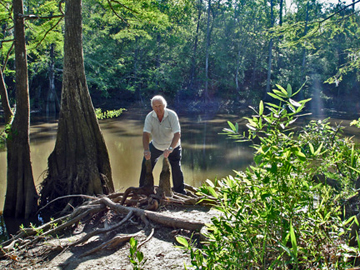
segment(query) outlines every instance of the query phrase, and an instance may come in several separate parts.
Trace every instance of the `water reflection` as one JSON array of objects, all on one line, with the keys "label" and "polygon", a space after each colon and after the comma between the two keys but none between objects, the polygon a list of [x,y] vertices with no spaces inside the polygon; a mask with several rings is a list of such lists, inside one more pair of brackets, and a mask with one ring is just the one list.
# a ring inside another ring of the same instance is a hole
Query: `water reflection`
[{"label": "water reflection", "polygon": [[[199,186],[207,179],[221,178],[232,173],[232,170],[243,170],[252,160],[252,150],[244,144],[236,144],[228,139],[223,135],[219,135],[224,127],[227,127],[226,120],[239,121],[239,117],[232,115],[215,114],[210,117],[205,114],[188,115],[184,114],[179,114],[182,130],[182,137],[183,157],[182,166],[186,183],[195,186]],[[115,189],[119,191],[130,186],[138,186],[143,151],[142,146],[142,134],[143,122],[148,110],[130,109],[122,114],[119,118],[99,121],[108,148],[112,170]],[[48,157],[54,148],[56,136],[57,124],[55,120],[47,123],[39,122],[32,122],[30,139],[31,143],[31,155],[34,179],[37,186],[41,183],[46,173]],[[6,189],[6,151],[1,151],[0,156],[0,205],[2,210]],[[162,163],[160,161],[155,167],[154,172],[155,183],[157,185]]]}]

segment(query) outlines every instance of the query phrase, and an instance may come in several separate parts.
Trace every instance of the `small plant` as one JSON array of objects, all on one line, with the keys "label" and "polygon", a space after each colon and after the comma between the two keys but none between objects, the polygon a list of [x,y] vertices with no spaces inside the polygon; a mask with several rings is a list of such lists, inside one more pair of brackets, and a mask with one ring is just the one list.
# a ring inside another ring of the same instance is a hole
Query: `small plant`
[{"label": "small plant", "polygon": [[117,110],[108,110],[104,112],[103,113],[101,108],[97,108],[96,110],[95,108],[96,117],[101,120],[102,119],[106,119],[110,118],[119,117],[122,113],[122,112],[126,110],[127,109],[121,108]]},{"label": "small plant", "polygon": [[135,270],[140,270],[145,264],[147,260],[145,259],[144,261],[144,257],[143,253],[138,250],[138,245],[137,247],[138,241],[132,237],[129,241],[130,245],[130,253],[129,257],[131,264],[132,262],[133,268]]}]

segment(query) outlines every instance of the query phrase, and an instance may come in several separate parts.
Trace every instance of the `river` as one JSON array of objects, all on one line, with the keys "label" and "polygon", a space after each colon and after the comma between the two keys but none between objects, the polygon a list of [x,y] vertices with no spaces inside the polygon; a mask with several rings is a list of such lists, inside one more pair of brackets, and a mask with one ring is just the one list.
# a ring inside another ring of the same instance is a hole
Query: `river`
[{"label": "river", "polygon": [[[233,173],[233,170],[242,170],[252,162],[252,149],[246,145],[237,143],[220,134],[223,128],[227,127],[227,121],[239,121],[241,117],[231,114],[225,114],[201,112],[202,113],[178,113],[181,124],[183,153],[182,166],[185,183],[198,187],[207,179],[213,180]],[[130,186],[138,186],[143,151],[142,144],[142,131],[144,119],[149,110],[136,108],[125,111],[119,118],[99,120],[109,153],[115,190],[121,191]],[[33,117],[30,129],[30,139],[31,157],[34,180],[37,188],[46,175],[47,160],[55,145],[57,126],[57,120],[49,121],[42,118]],[[6,156],[6,150],[1,150],[0,155],[0,209],[3,209],[6,187],[6,173],[7,169]],[[155,183],[157,186],[162,162],[158,162],[154,170]]]}]

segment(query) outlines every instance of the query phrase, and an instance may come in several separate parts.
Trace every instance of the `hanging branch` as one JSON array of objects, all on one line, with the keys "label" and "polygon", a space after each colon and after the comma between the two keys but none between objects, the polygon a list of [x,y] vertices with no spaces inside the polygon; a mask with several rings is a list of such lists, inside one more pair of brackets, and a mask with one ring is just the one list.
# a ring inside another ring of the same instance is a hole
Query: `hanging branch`
[{"label": "hanging branch", "polygon": [[[7,53],[6,57],[3,64],[2,71],[6,70],[5,69],[5,67],[9,58],[11,52],[14,47],[14,40],[9,40],[9,42],[11,41],[13,42]],[[3,40],[2,42],[4,42]]]},{"label": "hanging branch", "polygon": [[128,26],[129,26],[129,24],[121,15],[116,12],[111,2],[117,3],[119,5],[124,8],[128,10],[132,13],[139,14],[138,12],[123,4],[116,0],[107,0],[108,4],[109,4],[110,8],[115,15],[116,16]]},{"label": "hanging branch", "polygon": [[62,20],[62,18],[65,16],[62,16],[55,25],[48,30],[45,34],[41,40],[36,46],[37,49],[39,47],[46,37],[53,29],[57,27]]},{"label": "hanging branch", "polygon": [[0,3],[10,14],[11,10],[11,9],[8,8],[3,1],[0,1]]},{"label": "hanging branch", "polygon": [[337,14],[343,11],[349,7],[353,5],[355,5],[355,4],[360,2],[360,0],[358,0],[354,2],[350,4],[349,4],[341,9],[335,12],[319,22],[319,24],[320,24],[336,15]]},{"label": "hanging branch", "polygon": [[[107,0],[108,4],[109,4],[110,8],[115,15],[116,16],[123,22],[127,24],[127,26],[129,26],[128,22],[120,15],[116,12],[112,5],[110,0]],[[132,10],[130,9],[124,5],[118,2],[117,2],[118,4],[127,9]]]}]

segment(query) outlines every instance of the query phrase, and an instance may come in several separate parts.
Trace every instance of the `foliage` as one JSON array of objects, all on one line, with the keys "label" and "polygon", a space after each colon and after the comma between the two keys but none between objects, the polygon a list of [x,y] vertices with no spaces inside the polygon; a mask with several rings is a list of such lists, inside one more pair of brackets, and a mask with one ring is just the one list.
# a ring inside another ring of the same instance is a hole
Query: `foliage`
[{"label": "foliage", "polygon": [[[253,117],[247,119],[247,131],[241,132],[237,124],[228,123],[230,128],[224,129],[224,134],[237,141],[252,141],[255,149],[254,164],[243,172],[235,172],[235,174],[201,187],[202,192],[215,197],[220,215],[213,218],[208,227],[207,240],[200,249],[193,247],[184,239],[177,239],[184,248],[189,251],[192,258],[192,264],[197,269],[314,269],[343,269],[352,265],[348,258],[359,254],[358,248],[351,248],[347,246],[345,237],[349,226],[355,218],[343,219],[342,204],[346,198],[354,192],[354,181],[359,177],[359,151],[350,139],[340,137],[341,129],[331,127],[328,121],[313,121],[298,131],[291,126],[298,119],[308,100],[295,101],[294,97],[297,93],[293,93],[290,86],[285,89],[279,85],[269,94],[276,102],[260,103]],[[333,186],[317,179],[318,175],[324,175],[324,179],[329,179],[338,184]]]},{"label": "foliage", "polygon": [[144,261],[144,257],[143,253],[138,250],[138,246],[137,245],[138,241],[132,237],[129,241],[130,245],[130,253],[129,257],[131,264],[132,262],[133,268],[135,270],[141,270],[145,264],[147,260],[146,258]]},{"label": "foliage", "polygon": [[118,110],[108,110],[104,112],[103,113],[101,108],[96,108],[95,111],[97,119],[106,119],[110,118],[119,117],[123,111],[127,110],[123,108],[121,108]]},{"label": "foliage", "polygon": [[[289,82],[297,88],[307,75],[312,83],[308,85],[303,93],[305,97],[310,97],[320,86],[329,103],[340,103],[342,99],[335,99],[341,94],[360,94],[356,86],[358,80],[359,14],[343,4],[327,5],[316,0],[308,1],[292,1],[292,8],[287,8],[284,1],[273,1],[273,20],[271,18],[269,1],[210,1],[211,11],[208,21],[208,1],[192,0],[141,1],[127,0],[118,1],[96,0],[83,0],[83,42],[87,80],[92,96],[110,98],[116,95],[129,100],[141,100],[156,93],[160,93],[177,100],[199,98],[203,95],[206,82],[210,98],[219,98],[251,103],[263,97],[267,74],[269,40],[273,40],[272,83],[284,84]],[[28,59],[32,106],[40,107],[47,100],[49,75],[55,73],[55,87],[60,97],[63,54],[63,21],[57,0],[27,0],[24,12],[32,18],[25,21],[29,55]],[[11,0],[0,0],[0,20],[3,26],[0,32],[0,61],[7,63],[4,72],[11,99],[14,95],[14,73],[12,39]],[[208,76],[205,76],[206,34],[208,22],[211,30],[208,66]],[[270,27],[271,21],[275,23],[274,27]],[[333,84],[322,84],[326,81]]]},{"label": "foliage", "polygon": [[5,148],[6,140],[7,137],[9,132],[10,132],[11,125],[9,124],[5,125],[5,126],[3,130],[0,129],[0,149],[1,149]]}]

